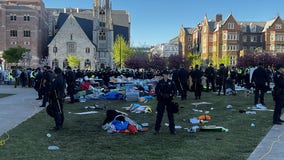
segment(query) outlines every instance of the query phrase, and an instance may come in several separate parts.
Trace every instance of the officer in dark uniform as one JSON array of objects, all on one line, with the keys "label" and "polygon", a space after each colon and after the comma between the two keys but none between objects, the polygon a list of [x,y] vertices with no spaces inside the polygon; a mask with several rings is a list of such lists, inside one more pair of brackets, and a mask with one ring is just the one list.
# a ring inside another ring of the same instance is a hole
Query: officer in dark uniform
[{"label": "officer in dark uniform", "polygon": [[181,89],[182,93],[181,91],[181,100],[186,100],[187,98],[187,92],[189,89],[188,82],[189,76],[189,72],[185,69],[183,65],[182,65],[178,72],[179,78]]},{"label": "officer in dark uniform", "polygon": [[39,107],[45,107],[47,102],[48,102],[49,98],[48,100],[49,96],[49,93],[51,82],[53,78],[53,72],[51,70],[50,66],[44,66],[44,69],[42,81],[42,95],[43,93],[42,105]]},{"label": "officer in dark uniform", "polygon": [[38,98],[35,100],[41,100],[42,98],[42,81],[43,75],[40,68],[38,68],[36,69],[35,78],[35,83],[34,87],[35,89],[38,93]]},{"label": "officer in dark uniform", "polygon": [[64,78],[62,74],[62,70],[60,68],[56,67],[54,70],[54,75],[55,75],[50,87],[50,96],[51,108],[54,114],[54,118],[56,126],[53,128],[51,129],[56,131],[62,128],[64,120],[63,106],[64,98],[65,83]]},{"label": "officer in dark uniform", "polygon": [[276,68],[276,72],[273,78],[274,78],[275,88],[274,86],[273,93],[273,98],[275,102],[275,105],[273,117],[273,124],[281,125],[283,121],[284,120],[280,119],[281,115],[281,111],[284,106],[284,65],[282,64],[277,64],[275,70]]},{"label": "officer in dark uniform", "polygon": [[172,73],[172,79],[174,82],[177,89],[179,93],[179,95],[182,95],[181,84],[180,80],[179,79],[179,73],[178,75],[179,71],[179,69],[177,66],[174,71]]},{"label": "officer in dark uniform", "polygon": [[70,97],[70,103],[74,103],[75,102],[74,98],[75,80],[75,74],[72,70],[70,66],[67,66],[66,74],[65,77],[67,85],[67,90],[68,94]]},{"label": "officer in dark uniform", "polygon": [[255,91],[254,101],[254,105],[258,105],[259,100],[262,105],[265,105],[264,100],[264,94],[267,90],[266,83],[268,83],[268,78],[267,72],[263,67],[263,63],[260,62],[258,65],[257,69],[255,69],[252,75],[252,83],[254,83]]},{"label": "officer in dark uniform", "polygon": [[193,84],[193,88],[195,95],[195,100],[200,99],[201,97],[202,86],[201,81],[202,73],[199,68],[199,65],[196,65],[194,70],[192,71],[191,75]]},{"label": "officer in dark uniform", "polygon": [[205,70],[205,75],[207,79],[206,80],[206,91],[208,92],[210,89],[210,85],[211,83],[211,88],[214,93],[216,91],[215,86],[215,81],[216,75],[215,70],[212,63],[211,65],[210,63],[209,68],[208,66]]},{"label": "officer in dark uniform", "polygon": [[158,83],[155,89],[155,90],[157,97],[158,102],[157,107],[157,113],[155,126],[155,130],[154,134],[158,134],[160,129],[163,116],[165,110],[166,108],[169,122],[169,129],[171,134],[175,134],[175,127],[174,120],[174,116],[171,110],[170,105],[172,104],[173,96],[176,95],[176,89],[175,85],[173,81],[169,79],[169,71],[165,70],[162,72],[163,78]]},{"label": "officer in dark uniform", "polygon": [[218,95],[220,95],[221,90],[223,90],[223,94],[226,95],[225,80],[227,79],[228,75],[228,71],[225,67],[224,64],[220,64],[219,68],[217,72],[217,75],[216,82],[218,86]]}]

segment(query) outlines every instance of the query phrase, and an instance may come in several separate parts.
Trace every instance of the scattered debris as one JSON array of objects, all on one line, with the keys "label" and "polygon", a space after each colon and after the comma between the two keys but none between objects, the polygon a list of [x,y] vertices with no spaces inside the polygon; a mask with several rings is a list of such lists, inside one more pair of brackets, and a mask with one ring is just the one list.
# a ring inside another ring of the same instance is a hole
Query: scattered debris
[{"label": "scattered debris", "polygon": [[59,147],[57,146],[50,146],[49,145],[48,150],[59,150]]},{"label": "scattered debris", "polygon": [[85,112],[75,113],[73,114],[81,115],[92,114],[99,113],[96,111],[88,111],[90,112]]}]

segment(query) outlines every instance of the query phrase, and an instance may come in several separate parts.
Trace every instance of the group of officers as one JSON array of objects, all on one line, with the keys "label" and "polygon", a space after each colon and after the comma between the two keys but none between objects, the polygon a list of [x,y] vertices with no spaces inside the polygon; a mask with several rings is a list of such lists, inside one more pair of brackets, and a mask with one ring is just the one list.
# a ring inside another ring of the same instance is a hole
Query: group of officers
[{"label": "group of officers", "polygon": [[[180,92],[181,100],[185,100],[187,97],[187,91],[190,90],[189,84],[188,77],[191,76],[193,84],[191,85],[195,95],[195,99],[200,99],[202,87],[201,81],[202,73],[197,64],[193,70],[191,67],[190,71],[186,70],[183,66],[179,69],[175,70],[171,73],[167,70],[162,71],[161,74],[163,78],[159,81],[155,88],[155,92],[157,96],[158,103],[157,104],[157,111],[155,127],[154,132],[155,135],[159,134],[159,133],[164,112],[166,109],[169,122],[169,129],[171,134],[176,134],[175,130],[174,115],[171,110],[173,97],[177,95],[177,92]],[[277,64],[275,67],[275,72],[273,72],[273,81],[275,86],[273,89],[273,99],[275,103],[273,118],[273,124],[280,125],[284,122],[281,118],[281,111],[284,106],[284,64]],[[268,71],[264,68],[262,63],[259,63],[258,67],[253,71],[251,82],[254,89],[254,103],[256,106],[259,102],[263,105],[265,105],[264,100],[264,94],[267,90],[267,86],[269,86],[270,79],[270,75]],[[218,88],[218,94],[219,96],[222,88],[225,96],[225,82],[228,78],[228,71],[222,63],[216,73],[211,63],[210,65],[203,74],[207,74],[207,86],[206,90],[209,90],[208,83],[211,83],[212,91],[217,91],[215,88],[215,80]],[[172,73],[172,79],[169,78]]]},{"label": "group of officers", "polygon": [[[55,125],[56,126],[51,129],[56,131],[62,128],[64,120],[63,105],[64,104],[65,92],[66,87],[67,85],[67,89],[69,96],[70,94],[70,103],[74,103],[74,97],[75,79],[75,75],[70,66],[67,67],[65,73],[64,73],[61,68],[56,67],[53,71],[50,66],[44,66],[42,71],[40,67],[36,69],[35,78],[35,84],[34,89],[38,92],[38,96],[37,100],[42,100],[42,105],[39,107],[47,107],[47,111],[49,115],[53,117],[55,121]],[[46,106],[46,105],[48,101],[48,106]]]}]

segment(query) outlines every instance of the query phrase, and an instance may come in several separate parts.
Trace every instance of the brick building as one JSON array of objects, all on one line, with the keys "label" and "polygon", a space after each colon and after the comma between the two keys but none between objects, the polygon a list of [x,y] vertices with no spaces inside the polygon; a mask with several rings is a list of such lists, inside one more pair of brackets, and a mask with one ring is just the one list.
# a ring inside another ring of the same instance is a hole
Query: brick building
[{"label": "brick building", "polygon": [[44,4],[42,0],[6,0],[4,1],[0,1],[0,27],[1,25],[0,32],[0,55],[6,50],[11,47],[21,46],[25,48],[30,49],[29,55],[27,61],[27,65],[34,66],[38,65],[39,60],[43,54],[47,54],[47,42],[48,44],[47,37],[47,13]]},{"label": "brick building", "polygon": [[[284,32],[283,23],[282,19],[278,16],[269,21],[265,22],[238,22],[231,13],[224,21],[221,14],[217,14],[214,20],[209,20],[206,15],[203,20],[194,28],[191,33],[180,30],[179,39],[183,39],[185,32],[188,36],[192,36],[192,41],[184,41],[180,40],[181,46],[190,46],[191,50],[189,52],[200,55],[204,65],[207,65],[208,63],[212,63],[216,66],[225,61],[228,60],[230,65],[235,65],[238,57],[242,56],[244,54],[253,54],[265,52],[272,53],[284,53]],[[185,53],[181,53],[184,55]]]}]

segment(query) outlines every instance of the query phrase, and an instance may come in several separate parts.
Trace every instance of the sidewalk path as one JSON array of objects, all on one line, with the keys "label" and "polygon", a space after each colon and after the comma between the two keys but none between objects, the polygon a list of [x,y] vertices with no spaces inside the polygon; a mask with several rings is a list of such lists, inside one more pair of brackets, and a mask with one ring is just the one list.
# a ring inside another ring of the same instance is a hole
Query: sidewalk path
[{"label": "sidewalk path", "polygon": [[[255,149],[251,154],[248,160],[283,160],[284,158],[284,124],[280,125],[274,125],[268,133],[258,145]],[[283,113],[281,118],[284,119],[284,115]]]},{"label": "sidewalk path", "polygon": [[41,100],[35,100],[37,97],[37,92],[32,88],[23,88],[19,85],[16,89],[13,85],[0,85],[0,93],[16,94],[14,95],[3,98],[0,98],[0,136],[4,134],[6,132],[12,129],[35,114],[42,110],[44,108],[39,107],[41,104]]}]

